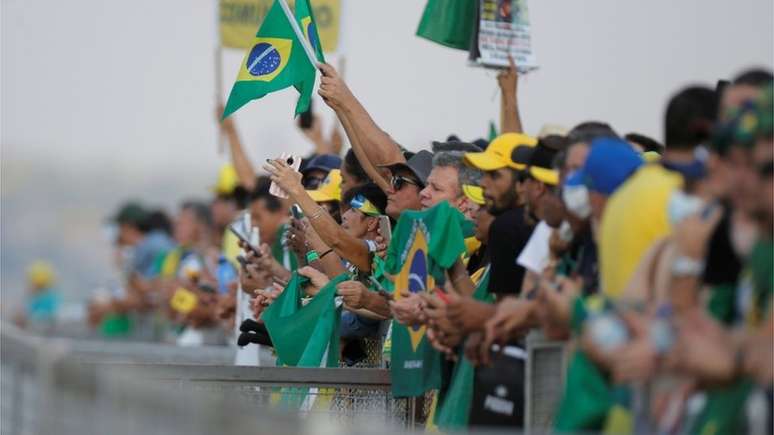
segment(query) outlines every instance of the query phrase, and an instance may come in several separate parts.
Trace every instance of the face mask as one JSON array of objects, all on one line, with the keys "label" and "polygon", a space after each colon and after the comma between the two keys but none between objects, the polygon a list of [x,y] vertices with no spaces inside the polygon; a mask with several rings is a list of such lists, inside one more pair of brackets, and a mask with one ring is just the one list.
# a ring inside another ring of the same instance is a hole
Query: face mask
[{"label": "face mask", "polygon": [[587,188],[584,186],[565,186],[562,192],[562,198],[568,210],[574,215],[581,219],[587,219],[591,214],[591,207],[589,199],[589,194]]},{"label": "face mask", "polygon": [[741,219],[732,219],[732,222],[730,230],[730,241],[733,249],[737,256],[743,259],[747,258],[751,252],[758,238],[758,228],[749,221]]},{"label": "face mask", "polygon": [[670,197],[668,204],[667,211],[670,224],[674,226],[681,222],[686,218],[692,215],[699,213],[703,208],[705,203],[704,200],[696,196],[688,194],[681,190],[675,190]]},{"label": "face mask", "polygon": [[574,237],[573,231],[570,225],[567,221],[563,221],[558,230],[558,235],[561,240],[568,243],[572,241]]}]

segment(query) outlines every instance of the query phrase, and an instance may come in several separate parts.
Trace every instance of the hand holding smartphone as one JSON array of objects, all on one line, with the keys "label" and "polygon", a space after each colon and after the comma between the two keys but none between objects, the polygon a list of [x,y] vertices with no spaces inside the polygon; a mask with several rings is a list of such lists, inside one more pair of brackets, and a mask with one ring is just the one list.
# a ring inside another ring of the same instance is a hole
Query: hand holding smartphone
[{"label": "hand holding smartphone", "polygon": [[[282,153],[277,160],[282,160],[292,169],[296,172],[298,172],[301,164],[302,158],[299,156],[292,155],[287,153]],[[288,198],[288,194],[280,187],[276,183],[272,181],[269,191],[272,195],[283,199]]]},{"label": "hand holding smartphone", "polygon": [[250,229],[250,220],[245,217],[250,215],[247,213],[243,213],[228,226],[228,229],[242,242],[244,246],[258,256],[262,255],[257,243],[252,243],[250,235],[252,232]]}]

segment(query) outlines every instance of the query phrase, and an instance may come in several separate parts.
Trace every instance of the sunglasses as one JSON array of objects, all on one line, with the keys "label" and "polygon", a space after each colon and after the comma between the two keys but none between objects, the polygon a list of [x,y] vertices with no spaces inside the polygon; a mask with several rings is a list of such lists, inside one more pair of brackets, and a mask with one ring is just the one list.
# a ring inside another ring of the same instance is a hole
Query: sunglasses
[{"label": "sunglasses", "polygon": [[321,186],[324,181],[324,178],[313,177],[309,177],[304,179],[302,184],[303,186],[306,190],[314,190]]},{"label": "sunglasses", "polygon": [[415,185],[416,186],[421,187],[421,184],[417,181],[411,178],[400,176],[392,176],[390,181],[392,188],[396,191],[400,190],[407,184]]}]

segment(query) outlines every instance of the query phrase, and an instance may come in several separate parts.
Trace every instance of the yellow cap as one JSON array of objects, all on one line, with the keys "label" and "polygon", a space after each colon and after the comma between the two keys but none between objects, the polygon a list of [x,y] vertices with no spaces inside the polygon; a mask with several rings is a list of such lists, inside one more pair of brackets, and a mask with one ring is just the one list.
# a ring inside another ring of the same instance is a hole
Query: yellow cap
[{"label": "yellow cap", "polygon": [[53,267],[48,263],[44,261],[36,261],[27,269],[27,277],[30,284],[38,288],[45,288],[54,284],[54,274]]},{"label": "yellow cap", "polygon": [[531,166],[529,169],[530,175],[536,179],[541,182],[549,185],[556,186],[559,182],[559,172],[556,170],[539,167]]},{"label": "yellow cap", "polygon": [[341,199],[341,184],[342,180],[340,170],[338,169],[332,169],[329,173],[321,185],[315,190],[307,190],[307,192],[313,200],[317,202],[340,201]]},{"label": "yellow cap", "polygon": [[461,187],[466,197],[475,203],[480,205],[484,205],[485,201],[483,192],[483,188],[479,186],[465,184]]},{"label": "yellow cap", "polygon": [[489,145],[484,152],[470,153],[465,153],[465,161],[470,165],[484,171],[492,171],[506,167],[518,169],[517,164],[512,161],[511,154],[514,149],[519,146],[536,146],[537,140],[524,134],[516,133],[505,133],[494,139]]},{"label": "yellow cap", "polygon": [[238,184],[238,178],[236,170],[232,164],[224,164],[221,168],[219,172],[216,184],[213,189],[217,195],[229,195],[233,193]]}]

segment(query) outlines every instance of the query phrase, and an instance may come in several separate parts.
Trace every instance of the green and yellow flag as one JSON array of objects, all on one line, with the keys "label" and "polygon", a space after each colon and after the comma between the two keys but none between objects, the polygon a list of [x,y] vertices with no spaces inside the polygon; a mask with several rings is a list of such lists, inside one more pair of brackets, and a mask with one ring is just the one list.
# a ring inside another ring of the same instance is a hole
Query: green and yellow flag
[{"label": "green and yellow flag", "polygon": [[[279,2],[275,0],[259,29],[241,65],[234,85],[230,94],[222,117],[225,118],[252,100],[261,98],[269,93],[293,86],[301,93],[295,113],[302,113],[308,109],[315,78],[315,67],[309,60],[300,41],[296,36],[291,23],[285,15]],[[307,38],[313,41],[319,41],[313,17],[307,1],[299,1],[296,7],[296,16]],[[321,51],[317,48],[318,60],[323,61]],[[303,21],[308,18],[310,25],[303,27]]]},{"label": "green and yellow flag", "polygon": [[[445,281],[445,273],[465,251],[463,228],[464,216],[445,201],[429,209],[422,211],[407,211],[402,213],[394,230],[386,256],[385,271],[394,277],[395,298],[400,301],[403,292],[414,293],[431,292]],[[415,397],[440,386],[440,374],[441,356],[426,339],[426,326],[405,326],[393,320],[391,338],[390,365],[392,381],[392,392],[395,397]]]}]

